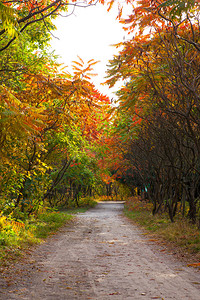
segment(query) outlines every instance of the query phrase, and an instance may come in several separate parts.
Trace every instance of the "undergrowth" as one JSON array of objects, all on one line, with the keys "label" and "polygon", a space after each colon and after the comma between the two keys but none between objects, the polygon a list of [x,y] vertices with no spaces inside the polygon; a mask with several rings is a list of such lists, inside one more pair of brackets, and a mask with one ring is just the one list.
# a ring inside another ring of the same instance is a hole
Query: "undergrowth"
[{"label": "undergrowth", "polygon": [[72,211],[72,210],[76,212],[76,211],[79,212],[83,212],[87,210],[89,208],[95,207],[97,205],[97,201],[94,200],[90,197],[83,197],[78,200],[78,206],[77,203],[73,201],[68,203],[67,207],[64,207],[68,210]]},{"label": "undergrowth", "polygon": [[183,217],[179,213],[177,216],[174,223],[171,222],[166,214],[156,214],[154,217],[152,214],[152,204],[146,201],[142,201],[136,197],[127,200],[124,208],[125,215],[139,224],[146,230],[150,233],[154,234],[158,236],[180,248],[187,253],[191,253],[197,254],[198,259],[200,259],[200,233],[196,225],[191,224],[188,219]]},{"label": "undergrowth", "polygon": [[24,250],[32,246],[32,245],[41,243],[45,238],[59,230],[62,226],[68,223],[73,219],[73,215],[80,212],[85,212],[89,208],[95,206],[97,202],[90,199],[81,199],[79,203],[80,207],[75,207],[65,208],[54,210],[47,209],[30,216],[29,218],[23,218],[23,221],[12,217],[12,215],[6,216],[0,211],[0,265],[5,265],[11,261],[17,260],[20,254],[22,254]]}]

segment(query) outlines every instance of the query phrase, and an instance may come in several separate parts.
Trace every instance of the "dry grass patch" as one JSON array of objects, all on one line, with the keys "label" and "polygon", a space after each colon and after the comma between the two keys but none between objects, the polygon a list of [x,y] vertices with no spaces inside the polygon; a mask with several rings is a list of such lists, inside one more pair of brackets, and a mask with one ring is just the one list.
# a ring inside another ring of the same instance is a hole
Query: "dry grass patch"
[{"label": "dry grass patch", "polygon": [[199,265],[200,259],[200,234],[199,230],[196,225],[191,224],[188,219],[181,217],[183,216],[177,215],[174,223],[171,222],[166,214],[158,214],[154,216],[152,214],[152,205],[144,201],[140,201],[137,197],[129,199],[126,203],[124,212],[126,216],[135,222],[140,225],[150,234],[154,237],[159,238],[167,242],[169,247],[173,247],[176,248],[175,252],[181,254],[181,256],[188,258],[188,262],[195,260],[195,264]]}]

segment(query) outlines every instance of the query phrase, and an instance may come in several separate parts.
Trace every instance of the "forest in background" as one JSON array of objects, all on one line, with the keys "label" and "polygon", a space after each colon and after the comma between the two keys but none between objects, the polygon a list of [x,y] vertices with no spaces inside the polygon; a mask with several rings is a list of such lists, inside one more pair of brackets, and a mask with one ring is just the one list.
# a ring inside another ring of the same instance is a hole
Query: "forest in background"
[{"label": "forest in background", "polygon": [[96,62],[92,59],[86,63],[80,59],[72,63],[74,72],[70,75],[67,69],[57,63],[56,58],[49,50],[49,44],[54,26],[52,21],[69,7],[93,5],[97,1],[86,1],[82,2],[62,0],[34,1],[15,0],[0,2],[0,54],[0,156],[0,200],[1,220],[9,219],[21,222],[45,209],[72,205],[79,206],[82,198],[124,199],[130,195],[139,195],[153,204],[152,214],[167,213],[172,223],[178,213],[200,227],[200,86],[200,45],[199,0],[186,1],[178,0],[173,1],[125,0],[131,7],[129,18],[123,20],[123,6],[121,1],[98,1],[108,7],[108,14],[114,2],[119,4],[118,20],[130,34],[130,40],[119,42],[119,54],[109,61],[107,83],[110,88],[118,81],[125,83],[117,93],[118,98],[117,105],[113,107],[109,98],[96,89],[92,81],[93,72]]}]

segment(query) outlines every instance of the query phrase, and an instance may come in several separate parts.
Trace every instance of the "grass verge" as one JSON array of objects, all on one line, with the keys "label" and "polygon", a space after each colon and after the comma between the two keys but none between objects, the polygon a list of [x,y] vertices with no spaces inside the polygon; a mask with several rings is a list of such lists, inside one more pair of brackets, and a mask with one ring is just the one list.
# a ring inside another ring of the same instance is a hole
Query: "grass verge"
[{"label": "grass verge", "polygon": [[84,212],[90,208],[95,206],[98,203],[90,199],[91,200],[80,200],[80,207],[73,207],[66,209],[60,209],[57,211],[48,211],[38,214],[37,217],[32,216],[24,221],[15,221],[11,219],[4,216],[0,215],[0,266],[5,266],[11,262],[18,260],[20,255],[27,249],[36,244],[40,243],[50,235],[54,234],[63,226],[73,220],[75,214]]},{"label": "grass verge", "polygon": [[55,233],[60,228],[64,225],[70,222],[73,218],[73,216],[67,212],[47,212],[40,214],[36,217],[32,217],[24,222],[10,221],[4,222],[4,226],[1,227],[0,234],[0,265],[7,265],[11,261],[17,260],[24,250],[29,248],[35,244],[39,244],[48,236]]},{"label": "grass verge", "polygon": [[163,214],[158,214],[154,216],[151,214],[152,209],[151,204],[144,201],[141,201],[136,198],[132,198],[126,202],[124,211],[125,215],[136,223],[140,225],[146,232],[155,238],[159,238],[163,241],[168,243],[167,247],[176,248],[175,251],[179,256],[184,257],[188,259],[188,263],[194,261],[194,266],[200,267],[200,233],[197,227],[189,222],[187,219],[179,215],[176,218],[174,224],[170,221],[167,215]]},{"label": "grass verge", "polygon": [[84,198],[79,199],[78,203],[78,207],[75,202],[70,203],[69,201],[67,208],[63,210],[65,211],[67,209],[68,212],[74,214],[79,213],[83,213],[89,209],[90,208],[91,208],[95,207],[98,203],[98,202],[94,200],[90,197],[86,197]]}]

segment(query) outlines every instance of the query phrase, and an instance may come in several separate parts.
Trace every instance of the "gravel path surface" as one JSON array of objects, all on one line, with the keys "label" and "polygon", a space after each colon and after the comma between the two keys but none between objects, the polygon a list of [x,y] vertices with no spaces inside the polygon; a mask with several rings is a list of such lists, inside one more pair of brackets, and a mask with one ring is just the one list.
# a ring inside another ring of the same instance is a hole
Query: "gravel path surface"
[{"label": "gravel path surface", "polygon": [[47,300],[95,299],[104,300],[111,299],[115,300],[128,299],[137,300],[142,299],[146,300],[157,299],[168,300],[172,299],[181,300],[200,300],[200,272],[186,266],[168,253],[165,253],[163,248],[152,241],[139,229],[122,215],[123,203],[99,203],[96,207],[83,214],[79,214],[74,224],[66,227],[62,231],[39,246],[28,255],[25,263],[20,263],[14,267],[12,275],[0,279],[0,300],[22,299]]}]

